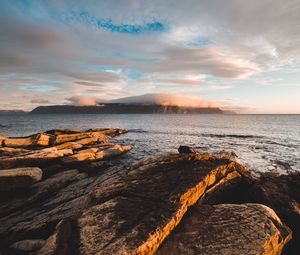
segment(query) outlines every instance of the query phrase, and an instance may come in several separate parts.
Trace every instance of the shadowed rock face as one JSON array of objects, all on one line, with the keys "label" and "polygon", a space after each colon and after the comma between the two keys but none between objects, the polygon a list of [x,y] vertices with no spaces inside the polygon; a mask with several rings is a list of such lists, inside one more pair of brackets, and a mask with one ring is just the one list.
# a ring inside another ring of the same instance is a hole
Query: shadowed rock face
[{"label": "shadowed rock face", "polygon": [[260,203],[266,205],[274,210],[280,218],[293,232],[293,239],[284,247],[283,254],[294,255],[300,254],[300,172],[287,175],[276,176],[271,173],[266,173],[258,178],[246,178],[242,181],[223,189],[222,191],[206,200],[205,203],[213,204],[234,203],[238,204],[245,203]]},{"label": "shadowed rock face", "polygon": [[[244,250],[233,241],[230,254],[238,254],[236,248],[242,254],[277,254],[290,237],[290,232],[270,209],[261,205],[243,205],[237,208],[231,205],[201,207],[216,194],[221,193],[226,189],[232,190],[239,184],[252,179],[242,165],[233,160],[234,154],[223,152],[214,154],[195,152],[180,154],[170,154],[131,165],[129,159],[119,161],[117,157],[132,147],[113,144],[105,140],[99,140],[100,135],[111,136],[124,132],[119,130],[105,130],[85,131],[97,135],[89,137],[78,135],[79,131],[65,130],[53,130],[45,133],[52,137],[52,144],[47,146],[33,145],[22,147],[26,152],[18,150],[13,156],[1,155],[0,162],[13,158],[18,165],[25,162],[19,158],[30,158],[30,164],[42,165],[43,179],[29,186],[21,192],[10,193],[8,197],[0,197],[0,253],[9,254],[30,254],[28,250],[34,250],[34,254],[95,254],[116,255],[120,254],[145,255],[161,251],[182,227],[181,221],[188,223],[191,218],[200,228],[206,224],[206,233],[215,233],[211,227],[221,227],[214,235],[205,235],[198,240],[202,246],[209,242],[213,243],[218,237],[217,233],[228,233],[228,240],[244,241],[239,234],[244,231],[243,226],[247,229],[250,240],[255,247],[246,246]],[[198,208],[201,212],[213,215],[210,223],[206,217],[191,213]],[[241,221],[242,225],[231,224],[231,217]],[[191,242],[185,246],[195,250],[200,248]],[[63,135],[56,146],[56,137]],[[264,253],[250,253],[257,251],[268,251]],[[215,250],[221,249],[216,242]],[[274,249],[268,249],[271,245]]]},{"label": "shadowed rock face", "polygon": [[28,168],[20,168],[4,170],[0,170],[0,191],[2,192],[27,187],[36,182],[41,180],[42,178],[42,171],[40,168],[34,167],[30,167]]},{"label": "shadowed rock face", "polygon": [[266,254],[280,254],[283,247],[291,238],[290,230],[284,226],[273,210],[261,204],[240,204],[242,205],[226,204],[214,205],[214,206],[198,204],[191,209],[175,231],[171,235],[161,247],[156,254],[159,255],[180,254],[191,255],[199,254],[204,255],[223,255],[227,254],[236,255],[245,254],[249,255]]}]

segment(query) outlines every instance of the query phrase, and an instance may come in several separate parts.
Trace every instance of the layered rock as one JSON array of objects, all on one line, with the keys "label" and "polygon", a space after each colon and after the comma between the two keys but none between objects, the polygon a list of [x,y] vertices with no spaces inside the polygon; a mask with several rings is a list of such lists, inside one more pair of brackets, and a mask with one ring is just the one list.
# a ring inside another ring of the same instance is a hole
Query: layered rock
[{"label": "layered rock", "polygon": [[238,205],[234,204],[206,205],[198,204],[191,209],[178,228],[171,235],[162,246],[156,254],[159,255],[180,254],[191,255],[197,254],[206,255],[216,254],[217,255],[224,255],[228,254],[235,255],[245,254],[249,255],[264,254],[281,254],[282,249],[287,242],[292,238],[290,230],[281,221],[272,209],[260,204],[242,204]]},{"label": "layered rock", "polygon": [[[75,163],[78,161],[90,161],[101,160],[108,157],[117,156],[130,150],[133,147],[118,145],[107,142],[111,137],[127,132],[125,130],[117,129],[98,129],[96,130],[90,130],[83,132],[72,130],[52,130],[26,137],[12,138],[3,138],[2,146],[0,149],[0,169],[7,168],[11,168],[21,166],[43,166],[55,163],[60,163],[64,164],[67,162]],[[95,153],[86,153],[89,151]]]},{"label": "layered rock", "polygon": [[[281,249],[291,237],[290,231],[278,218],[272,210],[262,205],[204,205],[223,199],[221,194],[235,190],[241,183],[254,181],[243,166],[234,160],[234,154],[225,152],[215,153],[202,153],[186,148],[179,154],[170,154],[131,165],[130,161],[114,158],[132,149],[127,145],[117,145],[107,141],[111,137],[125,132],[121,130],[103,129],[99,130],[88,130],[81,136],[77,130],[52,130],[44,133],[52,138],[49,146],[33,145],[17,148],[11,155],[1,153],[0,164],[11,161],[15,164],[42,164],[43,179],[28,186],[24,192],[17,192],[7,197],[0,197],[0,250],[6,254],[57,254],[135,254],[168,254],[165,247],[173,247],[175,254],[199,254],[180,252],[183,247],[196,251],[202,247],[203,254],[225,254],[221,248],[225,247],[228,254],[279,254]],[[179,232],[185,237],[191,235],[191,242],[186,238],[180,239],[183,245],[177,247],[170,241],[177,236]],[[205,217],[192,212],[199,209],[204,214],[209,212],[213,218]],[[231,241],[231,246],[221,241],[219,247],[217,242],[224,236]],[[193,227],[193,221],[195,226],[192,233],[183,226]],[[208,243],[215,245],[215,252],[211,253],[210,247]],[[240,235],[244,230],[250,242],[246,243],[246,237]],[[232,218],[237,220],[232,222]]]},{"label": "layered rock", "polygon": [[42,179],[42,175],[43,173],[41,169],[36,167],[30,167],[28,168],[19,168],[3,170],[0,170],[0,190],[1,192],[24,188],[29,186],[36,182],[40,181]]}]

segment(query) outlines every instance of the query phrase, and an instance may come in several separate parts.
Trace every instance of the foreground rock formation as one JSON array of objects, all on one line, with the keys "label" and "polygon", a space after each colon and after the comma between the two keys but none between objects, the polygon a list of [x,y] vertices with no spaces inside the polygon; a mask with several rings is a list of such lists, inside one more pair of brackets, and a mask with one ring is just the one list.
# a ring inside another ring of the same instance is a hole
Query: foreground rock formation
[{"label": "foreground rock formation", "polygon": [[9,192],[0,197],[0,251],[4,254],[114,254],[267,254],[280,254],[282,249],[292,236],[291,230],[281,221],[273,210],[263,204],[246,204],[238,198],[234,201],[228,202],[235,190],[242,191],[241,187],[253,185],[254,180],[244,167],[235,161],[233,153],[201,153],[181,146],[180,154],[170,154],[132,164],[125,154],[122,159],[118,157],[131,149],[130,145],[118,145],[111,142],[110,138],[126,131],[117,129],[91,130],[84,132],[65,130],[54,130],[24,138],[3,138],[0,153],[0,166],[3,170],[3,176],[11,176],[22,170],[14,169],[25,166],[42,172],[42,178],[36,177],[30,182],[17,186],[4,185]]},{"label": "foreground rock formation", "polygon": [[199,254],[203,255],[220,254],[227,254],[236,255],[245,254],[249,255],[254,254],[280,254],[283,247],[291,238],[289,230],[280,220],[272,209],[260,204],[243,204],[239,205],[229,204],[223,204],[210,206],[197,204],[189,213],[182,222],[180,228],[178,228],[162,246],[156,254],[160,255],[177,254]]}]

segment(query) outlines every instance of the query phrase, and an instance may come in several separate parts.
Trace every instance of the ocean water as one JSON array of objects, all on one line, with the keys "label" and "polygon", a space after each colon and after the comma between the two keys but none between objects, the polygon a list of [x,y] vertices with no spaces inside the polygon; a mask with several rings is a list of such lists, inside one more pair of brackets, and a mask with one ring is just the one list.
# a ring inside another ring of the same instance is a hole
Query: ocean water
[{"label": "ocean water", "polygon": [[239,160],[252,171],[258,172],[273,171],[283,173],[291,171],[300,171],[300,115],[184,115],[130,114],[96,115],[92,114],[78,115],[62,115],[0,114],[0,124],[6,124],[6,128],[0,128],[0,135],[11,136],[22,136],[56,128],[68,128],[82,130],[93,128],[123,128],[129,130],[127,134],[117,137],[116,141],[133,144],[135,148],[129,153],[135,161],[167,152],[175,152],[180,145],[189,145],[205,151],[218,151],[223,150],[234,151],[237,155]]}]

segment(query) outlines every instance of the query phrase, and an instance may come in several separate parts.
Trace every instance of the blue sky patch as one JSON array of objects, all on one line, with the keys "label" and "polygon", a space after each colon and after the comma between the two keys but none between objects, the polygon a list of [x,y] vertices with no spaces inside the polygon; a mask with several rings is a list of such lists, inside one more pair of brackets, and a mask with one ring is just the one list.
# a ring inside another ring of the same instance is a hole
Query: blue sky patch
[{"label": "blue sky patch", "polygon": [[117,24],[112,21],[112,19],[107,19],[97,18],[87,12],[84,11],[79,13],[74,13],[74,11],[71,15],[71,19],[74,19],[85,23],[89,25],[95,26],[100,29],[107,30],[112,32],[129,34],[136,35],[144,33],[155,32],[162,32],[166,30],[167,30],[167,28],[165,24],[159,21],[154,21],[149,23],[139,24]]}]

